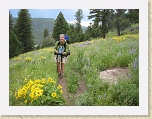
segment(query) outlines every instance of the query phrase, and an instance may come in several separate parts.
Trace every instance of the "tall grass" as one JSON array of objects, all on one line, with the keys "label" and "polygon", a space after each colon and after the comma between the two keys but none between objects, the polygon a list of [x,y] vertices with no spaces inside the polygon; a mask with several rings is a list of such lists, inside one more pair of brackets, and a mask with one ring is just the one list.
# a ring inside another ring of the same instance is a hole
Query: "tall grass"
[{"label": "tall grass", "polygon": [[[77,82],[72,81],[70,80],[75,80],[80,79],[85,81],[87,85],[87,89],[89,89],[85,93],[80,95],[76,100],[75,98],[75,104],[73,105],[138,105],[139,103],[139,89],[138,85],[139,81],[139,70],[138,63],[139,49],[139,45],[138,34],[131,34],[133,35],[127,34],[129,35],[125,35],[118,37],[113,37],[109,39],[104,39],[94,40],[86,42],[77,43],[70,46],[71,52],[71,56],[69,56],[68,61],[68,62],[65,69],[67,74],[70,76],[66,78],[69,86],[69,89],[72,89],[72,87],[76,89]],[[112,68],[114,67],[127,67],[129,71],[128,78],[128,80],[120,80],[117,85],[111,85],[99,78],[99,72],[100,72],[107,69],[108,68]],[[67,73],[72,72],[69,74]],[[75,93],[74,90],[73,93]]]},{"label": "tall grass", "polygon": [[[73,105],[93,105],[91,106],[97,105],[99,106],[106,105],[110,106],[115,105],[139,105],[139,67],[138,63],[139,51],[139,45],[138,34],[127,34],[129,35],[124,35],[120,37],[112,37],[104,39],[98,39],[74,44],[70,44],[71,55],[69,56],[67,61],[65,65],[65,81],[66,79],[68,93],[74,93],[78,90],[80,81],[82,80],[86,82],[86,86],[87,90],[76,98],[75,97]],[[51,48],[46,48],[35,51],[29,52],[10,59],[9,64],[9,97],[9,105],[26,105],[17,100],[14,95],[18,90],[20,88],[24,85],[25,78],[29,80],[32,79],[36,79],[51,78],[57,82],[56,64],[54,61],[54,57],[53,48],[49,47]],[[99,72],[113,67],[127,67],[129,71],[128,80],[124,80],[120,79],[116,85],[105,82],[99,77]]]}]

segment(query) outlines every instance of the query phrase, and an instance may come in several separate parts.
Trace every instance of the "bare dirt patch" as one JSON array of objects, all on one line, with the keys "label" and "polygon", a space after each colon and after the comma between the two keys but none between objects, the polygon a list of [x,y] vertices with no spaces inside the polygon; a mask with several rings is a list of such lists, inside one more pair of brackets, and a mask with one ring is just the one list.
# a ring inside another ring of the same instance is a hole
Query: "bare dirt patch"
[{"label": "bare dirt patch", "polygon": [[129,78],[129,72],[127,68],[125,67],[114,67],[116,68],[111,68],[104,70],[106,71],[101,71],[100,73],[100,77],[103,81],[112,82],[116,84],[119,78],[120,79],[124,79],[124,80]]}]

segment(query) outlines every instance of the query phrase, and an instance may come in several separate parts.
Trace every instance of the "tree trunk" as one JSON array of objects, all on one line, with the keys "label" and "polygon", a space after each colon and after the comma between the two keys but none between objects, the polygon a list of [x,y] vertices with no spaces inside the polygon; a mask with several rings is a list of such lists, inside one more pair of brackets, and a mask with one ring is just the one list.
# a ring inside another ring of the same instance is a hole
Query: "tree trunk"
[{"label": "tree trunk", "polygon": [[120,26],[118,24],[116,30],[117,28],[117,35],[120,36]]}]

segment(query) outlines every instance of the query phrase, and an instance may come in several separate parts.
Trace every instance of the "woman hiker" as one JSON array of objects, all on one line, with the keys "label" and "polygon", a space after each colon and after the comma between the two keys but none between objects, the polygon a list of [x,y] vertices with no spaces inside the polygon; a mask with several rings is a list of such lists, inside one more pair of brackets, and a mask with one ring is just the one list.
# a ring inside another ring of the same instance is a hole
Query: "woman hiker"
[{"label": "woman hiker", "polygon": [[55,61],[57,65],[57,70],[59,78],[62,78],[64,75],[64,65],[66,61],[67,55],[69,55],[70,51],[69,53],[69,46],[66,42],[65,37],[64,39],[64,34],[60,34],[59,41],[58,40],[55,44],[54,52],[55,56],[56,54]]}]

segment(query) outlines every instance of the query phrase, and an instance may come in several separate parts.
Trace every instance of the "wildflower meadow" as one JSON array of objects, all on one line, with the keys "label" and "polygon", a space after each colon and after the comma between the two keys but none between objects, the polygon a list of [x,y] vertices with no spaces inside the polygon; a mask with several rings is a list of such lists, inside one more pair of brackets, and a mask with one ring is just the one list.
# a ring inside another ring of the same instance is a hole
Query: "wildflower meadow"
[{"label": "wildflower meadow", "polygon": [[[58,78],[56,70],[56,66],[54,53],[54,47],[49,47],[25,53],[13,58],[9,60],[9,105],[12,106],[64,106],[68,105],[73,106],[139,106],[139,34],[128,34],[120,36],[112,36],[105,39],[99,38],[95,38],[88,41],[71,44],[69,45],[71,53],[68,57],[67,61],[65,65],[65,74],[64,79],[66,82],[67,88],[67,92],[62,91],[63,86],[58,83]],[[115,67],[124,67],[128,69],[128,77],[125,78],[127,80],[119,79],[117,84],[106,82],[99,77],[99,72],[103,71],[109,68],[113,68]],[[80,81],[83,81],[86,90],[82,93],[74,97],[71,95],[76,93],[80,85]],[[73,103],[69,103],[62,94],[67,93],[68,97]]]}]

